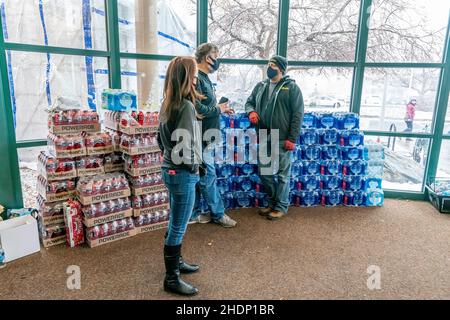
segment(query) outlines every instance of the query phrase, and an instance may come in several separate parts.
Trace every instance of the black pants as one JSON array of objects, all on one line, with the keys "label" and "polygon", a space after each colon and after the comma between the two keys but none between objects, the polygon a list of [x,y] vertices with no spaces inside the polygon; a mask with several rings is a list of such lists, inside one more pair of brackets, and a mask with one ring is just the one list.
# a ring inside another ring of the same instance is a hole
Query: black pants
[{"label": "black pants", "polygon": [[403,131],[406,132],[412,132],[413,130],[413,120],[405,120],[405,122],[407,126],[407,128]]}]

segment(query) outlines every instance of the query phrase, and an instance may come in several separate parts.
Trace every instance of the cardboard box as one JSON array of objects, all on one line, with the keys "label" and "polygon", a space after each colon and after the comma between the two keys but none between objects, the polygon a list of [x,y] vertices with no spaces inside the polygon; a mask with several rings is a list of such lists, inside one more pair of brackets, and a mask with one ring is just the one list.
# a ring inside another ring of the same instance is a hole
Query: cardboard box
[{"label": "cardboard box", "polygon": [[126,189],[118,191],[114,191],[107,193],[97,195],[87,196],[82,195],[78,190],[78,199],[80,200],[81,204],[85,206],[115,199],[123,198],[128,197],[132,194],[130,189]]},{"label": "cardboard box", "polygon": [[122,164],[105,164],[105,173],[119,172],[124,170],[124,163],[120,163]]},{"label": "cardboard box", "polygon": [[131,209],[127,209],[129,210],[122,211],[99,217],[91,218],[83,217],[83,222],[86,227],[92,227],[97,225],[101,225],[109,222],[126,218],[134,216],[133,215],[133,210]]},{"label": "cardboard box", "polygon": [[58,237],[49,239],[42,239],[42,243],[44,248],[48,248],[59,245],[66,244],[66,235],[63,235]]},{"label": "cardboard box", "polygon": [[38,174],[39,174],[44,177],[47,181],[60,181],[69,180],[73,179],[77,177],[77,171],[75,168],[72,170],[64,172],[56,173],[49,173],[40,166],[37,167],[39,167]]},{"label": "cardboard box", "polygon": [[133,213],[134,217],[138,217],[142,215],[145,215],[154,213],[158,211],[170,210],[170,206],[169,203],[165,203],[167,204],[163,204],[155,206],[142,209],[133,209]]},{"label": "cardboard box", "polygon": [[77,173],[78,177],[95,175],[102,174],[106,173],[105,172],[105,168],[103,167],[98,167],[100,168],[84,169],[77,169]]},{"label": "cardboard box", "polygon": [[29,215],[0,222],[0,242],[5,254],[5,262],[10,262],[40,251],[38,226],[36,219]]},{"label": "cardboard box", "polygon": [[108,113],[112,111],[106,111],[105,114],[104,124],[105,128],[116,131],[119,131],[119,122],[116,122],[111,119],[109,115],[108,117]]},{"label": "cardboard box", "polygon": [[40,213],[39,218],[39,219],[44,226],[46,226],[55,224],[59,224],[64,223],[64,216],[63,214],[59,215],[49,216],[42,216]]},{"label": "cardboard box", "polygon": [[92,248],[97,247],[103,245],[132,237],[136,235],[135,231],[137,230],[134,229],[130,230],[113,235],[94,240],[91,240],[87,239],[87,243],[91,249]]},{"label": "cardboard box", "polygon": [[155,224],[145,225],[147,226],[136,227],[136,235],[140,234],[154,231],[167,228],[169,224],[168,220],[164,222],[162,222]]},{"label": "cardboard box", "polygon": [[124,126],[121,124],[119,124],[119,128],[118,130],[123,133],[129,135],[146,134],[150,133],[154,133],[158,132],[158,126],[135,126],[137,127]]},{"label": "cardboard box", "polygon": [[160,165],[156,166],[152,166],[139,168],[128,169],[130,168],[125,168],[125,172],[131,176],[133,177],[137,177],[151,174],[161,172],[161,170],[162,170]]},{"label": "cardboard box", "polygon": [[101,147],[88,147],[86,148],[86,152],[88,156],[93,156],[100,155],[109,154],[115,151],[113,145],[109,145],[111,146]]},{"label": "cardboard box", "polygon": [[76,192],[75,190],[71,191],[63,192],[62,193],[50,194],[43,192],[38,188],[38,193],[45,201],[49,203],[53,202],[57,202],[64,201],[68,200],[76,196]]},{"label": "cardboard box", "polygon": [[167,189],[165,185],[164,184],[160,184],[158,185],[150,186],[146,187],[138,188],[131,187],[131,191],[132,195],[137,196],[145,195],[154,193],[158,192],[167,191]]},{"label": "cardboard box", "polygon": [[67,150],[61,151],[63,150],[58,150],[50,146],[49,147],[49,153],[53,156],[60,159],[71,158],[77,157],[81,157],[86,156],[86,148],[84,147],[80,149],[74,150]]},{"label": "cardboard box", "polygon": [[151,153],[160,152],[159,146],[155,145],[157,146],[143,147],[125,147],[121,146],[120,151],[131,156],[145,154]]},{"label": "cardboard box", "polygon": [[84,132],[93,133],[97,133],[101,131],[101,125],[98,123],[94,124],[87,124],[65,125],[54,125],[50,126],[49,131],[51,133],[59,135],[64,134],[80,134]]}]

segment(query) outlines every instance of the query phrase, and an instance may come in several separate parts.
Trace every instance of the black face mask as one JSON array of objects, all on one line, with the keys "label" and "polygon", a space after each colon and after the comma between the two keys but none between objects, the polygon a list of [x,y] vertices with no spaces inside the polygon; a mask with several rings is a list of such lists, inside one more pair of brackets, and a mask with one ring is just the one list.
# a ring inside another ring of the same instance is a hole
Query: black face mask
[{"label": "black face mask", "polygon": [[212,72],[217,72],[220,67],[220,62],[218,60],[211,58],[210,58],[213,63],[211,65],[209,62],[210,69],[211,67]]},{"label": "black face mask", "polygon": [[268,67],[267,71],[267,75],[269,79],[273,79],[274,78],[278,75],[278,71],[272,68],[273,67]]}]

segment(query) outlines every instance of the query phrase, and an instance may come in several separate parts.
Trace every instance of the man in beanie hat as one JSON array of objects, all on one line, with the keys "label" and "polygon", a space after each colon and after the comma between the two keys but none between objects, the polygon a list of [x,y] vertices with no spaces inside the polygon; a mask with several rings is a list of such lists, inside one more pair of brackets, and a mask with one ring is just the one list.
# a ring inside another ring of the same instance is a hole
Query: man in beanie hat
[{"label": "man in beanie hat", "polygon": [[[245,107],[251,122],[259,129],[268,129],[267,141],[260,136],[260,144],[267,144],[267,152],[273,156],[269,163],[263,163],[258,156],[261,179],[265,189],[269,196],[269,208],[260,211],[260,215],[265,216],[270,220],[278,220],[288,213],[290,187],[291,165],[291,153],[296,149],[296,142],[300,134],[301,124],[303,119],[304,107],[302,92],[293,79],[286,75],[288,63],[285,57],[275,55],[269,61],[267,72],[268,79],[257,84],[247,102]],[[275,142],[278,150],[271,149]],[[274,130],[279,131],[277,139]],[[275,138],[279,141],[271,141]]]}]

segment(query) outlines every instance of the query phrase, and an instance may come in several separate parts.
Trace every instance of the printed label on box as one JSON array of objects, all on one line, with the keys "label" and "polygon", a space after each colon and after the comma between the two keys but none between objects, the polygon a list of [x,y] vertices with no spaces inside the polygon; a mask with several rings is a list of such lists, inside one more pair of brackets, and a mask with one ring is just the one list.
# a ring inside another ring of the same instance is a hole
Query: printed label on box
[{"label": "printed label on box", "polygon": [[110,145],[112,146],[100,147],[88,147],[87,150],[87,155],[93,156],[96,155],[110,154],[110,153],[114,152],[114,146]]},{"label": "printed label on box", "polygon": [[92,227],[98,225],[125,218],[131,217],[133,215],[132,209],[127,210],[100,217],[92,218],[84,218],[83,223],[84,223],[86,227]]},{"label": "printed label on box", "polygon": [[136,233],[135,229],[120,233],[102,238],[94,240],[88,240],[87,242],[89,246],[89,247],[93,248],[99,246],[110,243],[120,240],[132,237],[136,235]]},{"label": "printed label on box", "polygon": [[101,125],[98,123],[94,124],[85,124],[69,125],[65,125],[51,126],[49,129],[50,132],[54,134],[76,134],[84,132],[93,133],[97,133],[101,131]]},{"label": "printed label on box", "polygon": [[52,202],[56,202],[63,201],[67,200],[75,196],[75,191],[71,191],[69,192],[64,192],[56,194],[48,194],[44,193],[43,195],[40,191],[39,193],[48,203]]},{"label": "printed label on box", "polygon": [[120,171],[123,171],[124,167],[124,165],[123,163],[121,164],[106,164],[105,167],[105,172],[108,173]]},{"label": "printed label on box", "polygon": [[74,169],[70,171],[63,172],[57,173],[48,173],[44,170],[41,167],[39,170],[39,174],[43,176],[47,181],[56,181],[69,180],[77,177],[77,171]]},{"label": "printed label on box", "polygon": [[136,234],[146,233],[149,232],[156,231],[162,229],[167,228],[169,223],[168,221],[160,223],[145,226],[137,227],[136,230]]},{"label": "printed label on box", "polygon": [[130,189],[125,189],[123,190],[115,191],[98,195],[88,196],[83,196],[80,192],[79,197],[80,202],[84,205],[88,205],[102,202],[121,198],[128,197],[132,194]]},{"label": "printed label on box", "polygon": [[83,176],[94,175],[101,174],[105,173],[105,171],[103,167],[99,167],[101,168],[82,169],[77,169],[78,176]]},{"label": "printed label on box", "polygon": [[134,217],[138,217],[142,215],[152,214],[159,211],[169,210],[170,207],[168,203],[166,204],[160,205],[152,207],[140,209],[134,209]]},{"label": "printed label on box", "polygon": [[134,155],[138,155],[151,153],[160,152],[160,150],[158,146],[144,147],[123,147],[122,145],[121,150],[122,152],[132,156]]},{"label": "printed label on box", "polygon": [[132,188],[132,194],[136,196],[151,194],[157,192],[167,191],[167,190],[164,184],[160,184],[160,185],[151,186],[140,188]]},{"label": "printed label on box", "polygon": [[62,215],[54,215],[56,216],[52,216],[42,217],[41,219],[44,226],[52,225],[55,224],[59,224],[64,223],[64,216]]},{"label": "printed label on box", "polygon": [[69,158],[86,156],[86,150],[85,148],[77,149],[78,150],[65,151],[55,150],[54,148],[50,148],[50,154],[51,154],[57,158]]},{"label": "printed label on box", "polygon": [[120,124],[119,127],[119,131],[126,134],[131,135],[144,134],[151,133],[155,133],[158,131],[158,127],[156,126],[147,126],[127,127]]},{"label": "printed label on box", "polygon": [[161,166],[153,166],[149,167],[137,168],[130,169],[126,169],[125,172],[134,177],[138,177],[143,175],[147,175],[155,173],[161,172]]},{"label": "printed label on box", "polygon": [[66,242],[66,235],[64,235],[51,239],[42,239],[42,243],[45,248],[47,248],[63,244],[67,243]]}]

